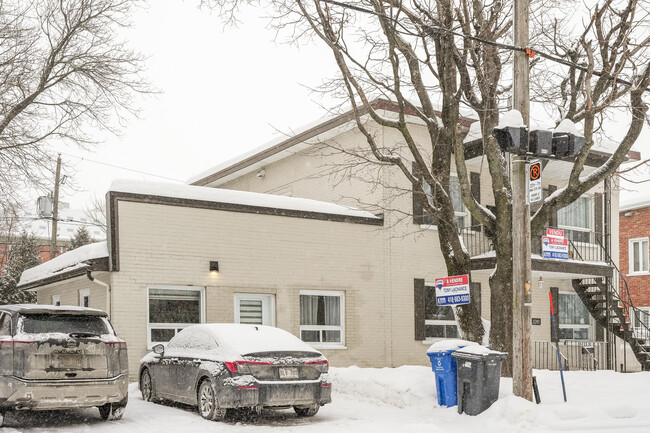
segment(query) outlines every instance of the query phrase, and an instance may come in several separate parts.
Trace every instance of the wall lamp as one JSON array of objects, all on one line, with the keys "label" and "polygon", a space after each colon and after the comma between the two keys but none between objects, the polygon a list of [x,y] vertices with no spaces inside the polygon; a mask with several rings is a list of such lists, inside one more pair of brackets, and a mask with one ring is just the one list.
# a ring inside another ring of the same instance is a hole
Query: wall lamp
[{"label": "wall lamp", "polygon": [[219,272],[219,265],[218,261],[210,261],[209,264],[209,268],[210,272],[214,272],[215,273]]}]

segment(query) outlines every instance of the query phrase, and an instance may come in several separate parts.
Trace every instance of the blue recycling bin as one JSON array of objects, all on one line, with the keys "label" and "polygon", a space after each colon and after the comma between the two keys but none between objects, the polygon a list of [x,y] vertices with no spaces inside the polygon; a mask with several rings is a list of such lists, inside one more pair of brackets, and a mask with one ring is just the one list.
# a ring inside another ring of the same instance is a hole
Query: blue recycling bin
[{"label": "blue recycling bin", "polygon": [[427,350],[427,354],[430,359],[432,370],[435,374],[435,380],[439,406],[455,407],[458,401],[457,396],[457,365],[456,358],[451,356],[456,350],[469,345],[474,345],[477,343],[463,340],[445,340],[440,342],[435,343]]}]

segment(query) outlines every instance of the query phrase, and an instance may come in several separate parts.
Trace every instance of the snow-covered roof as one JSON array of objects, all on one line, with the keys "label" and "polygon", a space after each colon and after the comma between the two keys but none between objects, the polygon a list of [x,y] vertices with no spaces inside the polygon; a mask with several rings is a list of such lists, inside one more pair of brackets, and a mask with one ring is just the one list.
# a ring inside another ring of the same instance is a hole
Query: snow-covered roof
[{"label": "snow-covered roof", "polygon": [[619,207],[619,212],[625,212],[642,208],[646,207],[650,207],[650,197],[646,196],[638,197],[633,199],[620,202]]},{"label": "snow-covered roof", "polygon": [[259,325],[231,324],[225,324],[208,324],[196,325],[186,328],[188,330],[193,328],[206,330],[212,334],[220,346],[242,355],[253,353],[268,352],[302,352],[321,353],[316,350],[292,334],[279,328]]},{"label": "snow-covered roof", "polygon": [[108,258],[107,241],[95,243],[86,245],[65,253],[53,259],[32,268],[25,270],[22,274],[18,286],[22,286],[71,271],[88,267],[87,261],[95,259]]},{"label": "snow-covered roof", "polygon": [[109,189],[109,192],[119,192],[193,200],[268,208],[320,213],[353,217],[379,219],[380,218],[368,212],[351,207],[315,200],[243,191],[222,189],[181,184],[132,180],[114,180]]}]

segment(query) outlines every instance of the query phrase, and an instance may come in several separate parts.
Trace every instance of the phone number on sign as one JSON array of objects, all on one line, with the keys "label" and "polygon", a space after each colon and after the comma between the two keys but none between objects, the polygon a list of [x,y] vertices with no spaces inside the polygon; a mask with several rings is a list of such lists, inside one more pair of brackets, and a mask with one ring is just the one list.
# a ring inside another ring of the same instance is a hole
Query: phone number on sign
[{"label": "phone number on sign", "polygon": [[466,295],[458,295],[445,297],[441,297],[437,299],[437,305],[452,304],[465,303],[469,303],[470,299],[470,295],[468,294]]}]

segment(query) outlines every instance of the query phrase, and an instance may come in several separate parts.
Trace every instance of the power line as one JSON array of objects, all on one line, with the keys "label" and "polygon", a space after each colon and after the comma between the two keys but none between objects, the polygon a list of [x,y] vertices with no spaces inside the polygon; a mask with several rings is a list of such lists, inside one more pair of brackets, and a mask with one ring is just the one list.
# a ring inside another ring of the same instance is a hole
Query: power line
[{"label": "power line", "polygon": [[[474,36],[456,32],[452,30],[439,26],[421,23],[424,28],[434,31],[447,33],[455,36],[504,49],[513,51],[524,52],[532,58],[536,55],[566,66],[572,67],[584,72],[590,72],[586,66],[575,63],[569,61],[545,52],[536,50],[529,47],[518,47],[514,45],[506,44],[487,40]],[[387,19],[401,26],[409,34],[413,36],[421,37],[421,34],[411,32],[401,23],[395,18],[376,12],[372,10],[334,0],[318,0],[324,3],[335,5],[344,8],[376,16],[380,18]],[[616,82],[632,87],[633,83],[627,80],[622,79],[600,71],[591,71],[592,74],[601,77],[605,77]],[[650,92],[650,89],[646,89],[645,92]]]},{"label": "power line", "polygon": [[110,167],[128,171],[144,175],[160,178],[177,182],[186,183],[182,180],[181,180],[155,174],[145,172],[125,167],[107,163],[94,160],[87,158],[68,154],[64,153],[60,153],[65,156],[78,159],[82,161],[86,161]]}]

